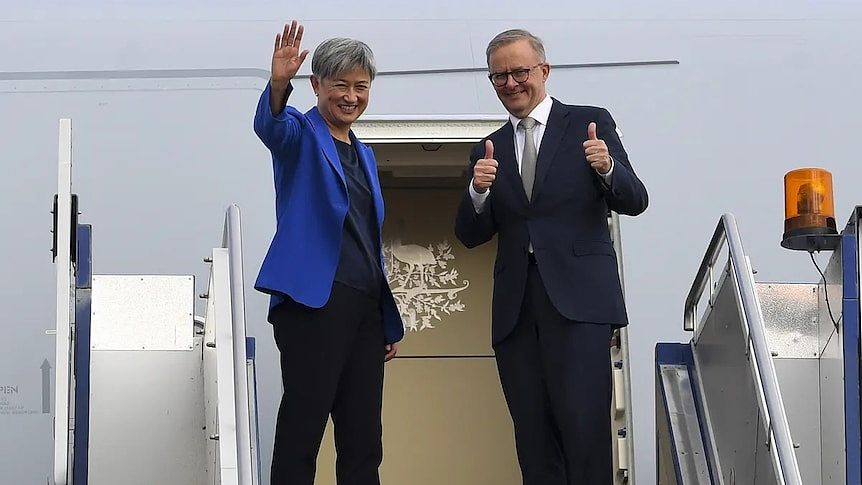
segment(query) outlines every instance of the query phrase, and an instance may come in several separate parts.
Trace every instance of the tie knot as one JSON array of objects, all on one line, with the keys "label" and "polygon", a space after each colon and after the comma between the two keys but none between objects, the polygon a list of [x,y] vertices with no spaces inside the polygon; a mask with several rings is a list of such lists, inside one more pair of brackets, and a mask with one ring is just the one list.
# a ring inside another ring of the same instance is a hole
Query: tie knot
[{"label": "tie knot", "polygon": [[523,128],[528,131],[533,129],[537,122],[536,120],[530,117],[526,117],[519,122],[519,125]]}]

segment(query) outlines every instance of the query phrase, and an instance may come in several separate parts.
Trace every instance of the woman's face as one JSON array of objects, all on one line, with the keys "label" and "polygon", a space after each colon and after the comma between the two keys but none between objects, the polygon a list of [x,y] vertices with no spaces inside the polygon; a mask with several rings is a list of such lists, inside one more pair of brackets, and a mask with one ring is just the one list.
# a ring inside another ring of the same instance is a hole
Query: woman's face
[{"label": "woman's face", "polygon": [[351,126],[365,110],[368,103],[371,85],[370,73],[358,67],[350,71],[338,75],[331,79],[319,80],[312,75],[312,85],[315,93],[318,97],[318,109],[330,128],[340,131],[349,130]]}]

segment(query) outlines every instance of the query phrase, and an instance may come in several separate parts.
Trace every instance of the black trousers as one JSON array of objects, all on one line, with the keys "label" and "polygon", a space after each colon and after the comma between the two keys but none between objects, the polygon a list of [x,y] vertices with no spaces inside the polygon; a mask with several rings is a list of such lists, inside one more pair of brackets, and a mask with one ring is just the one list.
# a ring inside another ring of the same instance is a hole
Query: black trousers
[{"label": "black trousers", "polygon": [[531,263],[519,320],[514,331],[495,347],[498,372],[513,422],[517,452],[524,485],[611,485],[613,480],[610,425],[611,375],[609,346],[611,326],[574,322],[561,316],[549,299],[536,266]]},{"label": "black trousers", "polygon": [[379,485],[378,469],[382,461],[382,429],[381,414],[385,351],[382,315],[379,300],[342,284],[335,283],[328,303],[322,309],[313,309],[291,301],[274,308],[272,318],[275,340],[280,353],[283,387],[284,391],[277,417],[271,474],[271,485],[313,485],[318,453],[329,415],[333,418],[336,453],[336,473],[338,485]]}]

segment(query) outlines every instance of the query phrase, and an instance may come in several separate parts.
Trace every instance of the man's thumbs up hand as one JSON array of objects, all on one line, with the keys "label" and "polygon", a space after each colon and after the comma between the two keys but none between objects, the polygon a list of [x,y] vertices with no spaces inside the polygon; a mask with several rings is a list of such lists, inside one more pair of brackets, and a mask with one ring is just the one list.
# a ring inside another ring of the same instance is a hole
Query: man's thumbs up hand
[{"label": "man's thumbs up hand", "polygon": [[473,171],[473,188],[478,193],[484,193],[491,187],[496,177],[498,163],[493,157],[494,149],[492,140],[485,140],[485,153],[484,158],[478,160]]},{"label": "man's thumbs up hand", "polygon": [[598,138],[597,133],[597,126],[595,122],[590,122],[587,129],[587,139],[583,144],[587,161],[589,162],[592,168],[596,170],[599,174],[606,174],[611,170],[612,164],[607,145],[604,141]]},{"label": "man's thumbs up hand", "polygon": [[595,122],[591,122],[588,126],[588,139],[593,141],[598,140],[597,133],[597,126]]}]

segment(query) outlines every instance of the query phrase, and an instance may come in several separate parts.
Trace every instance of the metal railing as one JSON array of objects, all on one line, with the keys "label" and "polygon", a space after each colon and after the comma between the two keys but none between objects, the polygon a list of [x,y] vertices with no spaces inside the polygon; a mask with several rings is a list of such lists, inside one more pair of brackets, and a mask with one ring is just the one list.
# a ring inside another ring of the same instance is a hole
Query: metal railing
[{"label": "metal railing", "polygon": [[53,427],[54,447],[54,460],[51,481],[52,485],[64,485],[70,482],[70,475],[72,458],[70,445],[73,441],[74,425],[70,417],[70,409],[74,409],[74,384],[71,374],[71,367],[73,360],[72,328],[74,324],[74,305],[75,279],[72,265],[71,242],[74,235],[71,230],[72,218],[72,140],[71,119],[61,119],[59,123],[58,178],[55,237],[56,243],[56,308],[55,387],[55,403]]},{"label": "metal railing", "polygon": [[245,318],[242,243],[240,209],[232,204],[226,210],[221,247],[228,250],[228,261],[231,320],[233,338],[232,340],[234,360],[233,377],[237,403],[235,421],[237,429],[238,469],[241,484],[255,484],[252,433],[250,415],[250,399],[248,387],[248,376],[246,348],[246,322]]},{"label": "metal railing", "polygon": [[713,306],[716,294],[714,271],[723,247],[727,246],[729,257],[729,276],[736,281],[739,291],[736,296],[742,312],[743,321],[747,328],[743,329],[746,342],[746,355],[754,358],[749,360],[759,396],[758,405],[765,420],[769,447],[779,484],[801,485],[802,481],[774,365],[766,338],[765,326],[756,293],[753,273],[748,259],[745,255],[734,216],[726,212],[719,221],[685,302],[684,319],[684,330],[694,331],[698,322],[698,304],[705,290],[709,289],[709,307]]},{"label": "metal railing", "polygon": [[255,458],[258,452],[255,437],[256,428],[251,423],[252,405],[247,362],[241,230],[240,213],[238,206],[231,205],[226,210],[221,240],[206,260],[211,263],[208,290],[203,296],[208,300],[204,325],[204,359],[205,399],[208,406],[215,406],[214,410],[207,409],[207,429],[210,434],[208,471],[207,482],[229,485],[255,485],[259,482]]}]

